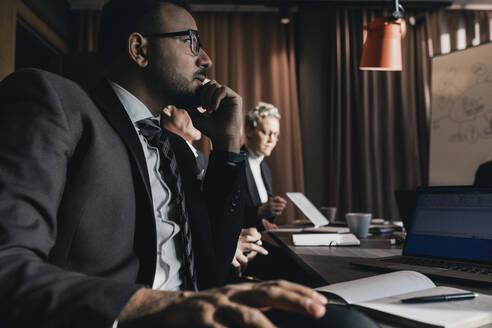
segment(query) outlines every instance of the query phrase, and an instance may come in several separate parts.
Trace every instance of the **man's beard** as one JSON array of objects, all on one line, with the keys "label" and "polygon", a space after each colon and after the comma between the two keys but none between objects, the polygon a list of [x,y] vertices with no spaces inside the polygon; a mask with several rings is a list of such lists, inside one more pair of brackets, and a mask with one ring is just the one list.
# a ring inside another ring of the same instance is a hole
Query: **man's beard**
[{"label": "man's beard", "polygon": [[199,106],[200,102],[198,90],[199,88],[194,89],[190,87],[191,83],[181,76],[175,75],[170,79],[168,80],[169,84],[165,85],[166,95],[169,103],[179,108],[190,109],[195,109]]},{"label": "man's beard", "polygon": [[192,81],[187,80],[184,76],[180,75],[175,69],[166,68],[161,70],[149,69],[148,74],[148,87],[154,90],[154,94],[161,95],[162,99],[166,99],[166,103],[163,103],[162,106],[173,105],[179,108],[183,108],[188,110],[195,109],[200,105],[199,88],[192,88]]}]

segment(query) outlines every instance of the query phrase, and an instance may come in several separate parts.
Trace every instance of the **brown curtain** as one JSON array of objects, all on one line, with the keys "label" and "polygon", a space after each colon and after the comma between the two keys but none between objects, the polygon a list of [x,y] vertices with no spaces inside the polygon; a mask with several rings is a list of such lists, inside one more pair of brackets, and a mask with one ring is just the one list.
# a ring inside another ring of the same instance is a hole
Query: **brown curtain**
[{"label": "brown curtain", "polygon": [[427,31],[429,52],[427,56],[431,57],[437,55],[478,45],[492,40],[492,11],[475,11],[453,10],[446,11],[442,10],[440,11],[428,12],[425,16],[425,24]]},{"label": "brown curtain", "polygon": [[472,40],[474,33],[470,32],[471,27],[476,31],[476,21],[480,26],[480,40],[489,39],[489,14],[482,12],[459,11],[409,12],[417,18],[417,25],[409,28],[403,43],[403,72],[365,72],[358,69],[362,48],[362,35],[363,25],[376,17],[386,13],[362,10],[309,8],[301,11],[299,29],[299,63],[301,107],[306,116],[301,117],[306,168],[306,193],[322,205],[336,205],[339,209],[339,217],[348,211],[367,211],[378,217],[397,219],[398,214],[393,194],[395,189],[410,189],[428,182],[428,129],[430,109],[430,56],[440,52],[443,30],[450,32],[451,49],[456,49],[457,29],[465,28],[466,39]]},{"label": "brown curtain", "polygon": [[[280,124],[281,130],[281,136],[278,144],[268,161],[272,169],[274,193],[284,196],[286,191],[304,191],[303,167],[297,84],[294,38],[294,30],[292,24],[286,26],[281,24],[279,16],[275,13],[199,13],[195,14],[197,21],[203,46],[212,59],[214,63],[209,73],[209,77],[229,86],[239,93],[243,98],[245,112],[255,106],[260,100],[271,103],[278,107],[282,117]],[[281,223],[288,222],[295,218],[294,210],[291,205],[276,222]]]},{"label": "brown curtain", "polygon": [[93,52],[97,51],[98,38],[97,38],[99,27],[101,15],[101,11],[81,10],[76,12],[74,16],[78,18],[77,36],[77,52]]},{"label": "brown curtain", "polygon": [[81,10],[75,12],[73,16],[77,21],[77,38],[74,43],[75,52],[71,53],[63,57],[63,75],[77,82],[89,90],[96,85],[103,76],[104,69],[100,58],[97,52],[98,48],[98,40],[97,38],[101,14],[101,11],[87,11]]}]

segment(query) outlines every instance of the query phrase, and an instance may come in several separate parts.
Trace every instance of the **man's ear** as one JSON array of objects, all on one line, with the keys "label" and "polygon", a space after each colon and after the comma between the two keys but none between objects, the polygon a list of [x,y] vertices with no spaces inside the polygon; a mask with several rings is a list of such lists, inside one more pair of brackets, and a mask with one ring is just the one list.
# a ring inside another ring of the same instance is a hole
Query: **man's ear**
[{"label": "man's ear", "polygon": [[142,68],[146,67],[148,64],[148,40],[141,35],[141,34],[137,32],[133,32],[128,38],[128,54],[131,60],[135,63]]}]

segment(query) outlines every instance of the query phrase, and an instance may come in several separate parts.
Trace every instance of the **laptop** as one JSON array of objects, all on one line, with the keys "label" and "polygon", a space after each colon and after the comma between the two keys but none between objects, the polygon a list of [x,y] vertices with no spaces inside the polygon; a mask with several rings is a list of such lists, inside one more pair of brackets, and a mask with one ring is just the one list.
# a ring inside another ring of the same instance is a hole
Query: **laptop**
[{"label": "laptop", "polygon": [[306,217],[309,221],[308,223],[296,224],[278,225],[279,230],[297,232],[303,231],[334,232],[344,233],[348,232],[348,228],[342,228],[347,226],[345,222],[338,222],[334,221],[330,222],[312,203],[303,193],[297,192],[287,192],[286,195],[294,204]]},{"label": "laptop", "polygon": [[350,262],[360,266],[393,270],[413,270],[432,276],[481,282],[492,283],[492,188],[467,186],[468,187],[423,187],[417,189],[415,207],[402,254],[401,256],[370,259],[357,259]]}]

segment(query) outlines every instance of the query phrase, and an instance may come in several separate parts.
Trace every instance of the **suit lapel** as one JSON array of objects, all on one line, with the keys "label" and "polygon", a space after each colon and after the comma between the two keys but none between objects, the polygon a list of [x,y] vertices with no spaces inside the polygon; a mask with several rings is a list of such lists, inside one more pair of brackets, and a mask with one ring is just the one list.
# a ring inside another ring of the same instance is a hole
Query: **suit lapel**
[{"label": "suit lapel", "polygon": [[272,187],[271,178],[271,173],[268,166],[265,161],[261,161],[263,162],[260,164],[261,173],[263,181],[265,185],[266,190],[268,195],[268,197],[273,197]]},{"label": "suit lapel", "polygon": [[193,153],[189,147],[186,143],[186,141],[179,136],[167,130],[164,130],[167,132],[172,148],[177,160],[178,164],[178,171],[180,174],[182,180],[186,180],[190,177],[195,177],[195,173],[197,169],[197,165],[195,157]]},{"label": "suit lapel", "polygon": [[104,80],[91,93],[91,97],[111,125],[121,138],[127,147],[131,159],[136,171],[134,175],[137,209],[135,225],[135,238],[134,247],[135,253],[141,262],[136,280],[137,283],[141,283],[152,286],[154,278],[156,262],[156,231],[151,191],[148,172],[145,157],[138,136],[132,123],[125,110],[108,82]]},{"label": "suit lapel", "polygon": [[[257,188],[248,159],[246,159],[246,179],[250,198],[254,206],[262,205],[261,204],[261,202]],[[241,149],[242,153],[248,154],[247,148],[244,145]]]},{"label": "suit lapel", "polygon": [[106,79],[100,83],[96,89],[91,92],[91,96],[109,122],[120,136],[126,145],[130,154],[134,160],[138,169],[140,177],[145,186],[149,200],[152,205],[152,197],[147,167],[143,150],[134,127],[123,106]]}]

